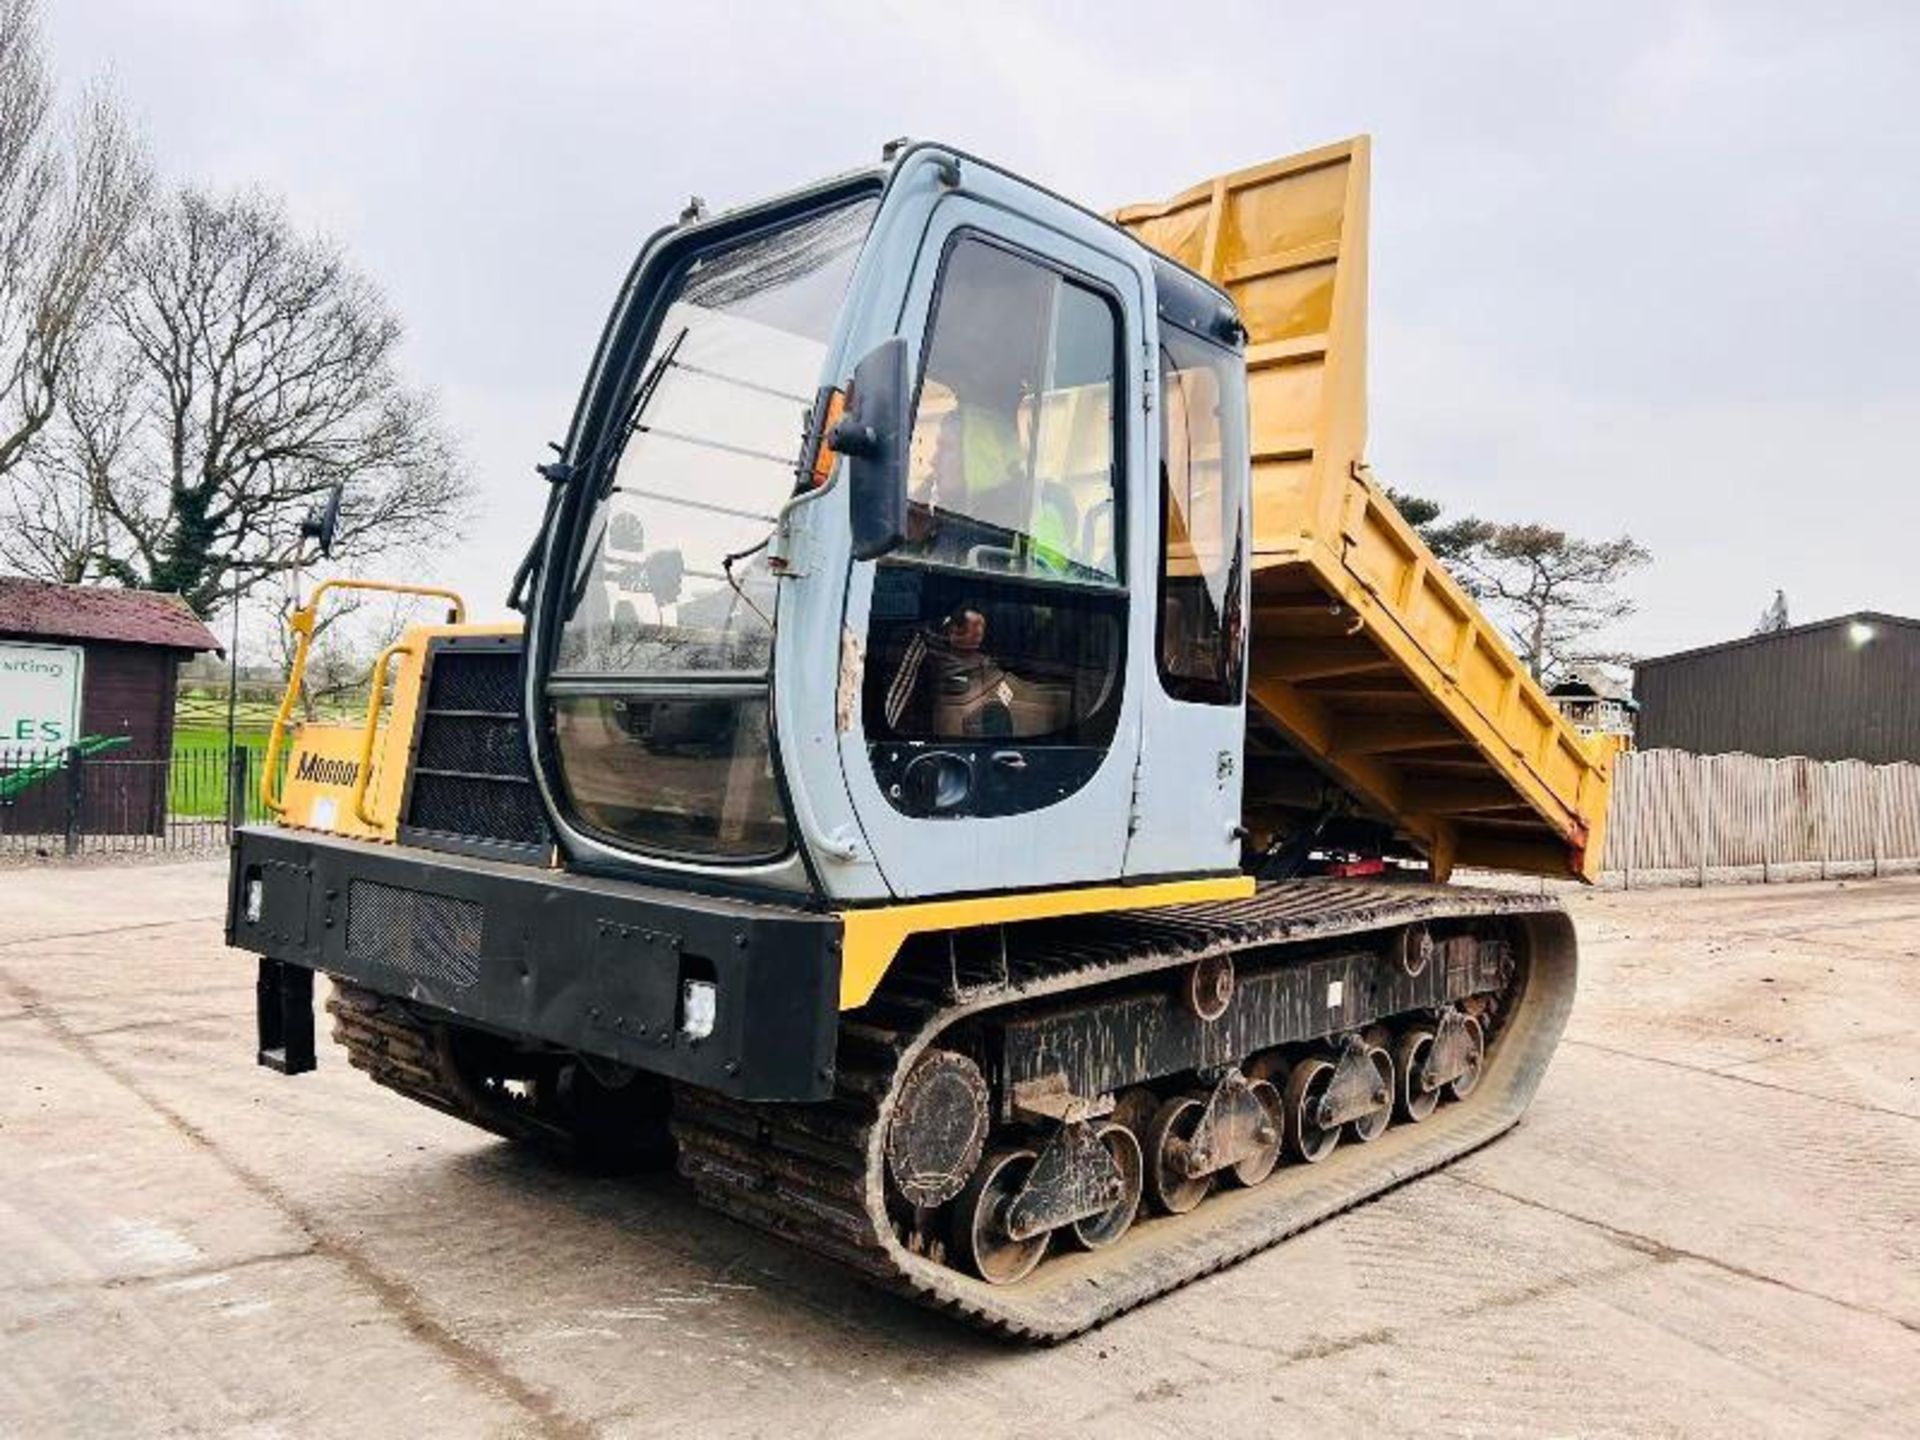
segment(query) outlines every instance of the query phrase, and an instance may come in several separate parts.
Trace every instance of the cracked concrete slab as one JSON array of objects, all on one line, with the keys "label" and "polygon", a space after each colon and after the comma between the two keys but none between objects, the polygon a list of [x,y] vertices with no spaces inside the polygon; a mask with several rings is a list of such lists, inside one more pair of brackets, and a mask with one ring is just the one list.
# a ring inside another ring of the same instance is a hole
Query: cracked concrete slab
[{"label": "cracked concrete slab", "polygon": [[1024,1352],[981,1339],[699,1209],[670,1177],[617,1181],[581,1177],[375,1089],[326,1050],[319,1073],[287,1082],[251,1064],[251,964],[220,945],[221,868],[204,865],[0,872],[0,903],[24,917],[26,942],[0,946],[0,1247],[0,1434],[1011,1435],[1422,1431],[1430,1434],[1765,1435],[1913,1433],[1920,1411],[1920,1140],[1911,1075],[1920,1038],[1920,880],[1575,896],[1585,970],[1571,1034],[1525,1124],[1488,1149],[1067,1346]]}]

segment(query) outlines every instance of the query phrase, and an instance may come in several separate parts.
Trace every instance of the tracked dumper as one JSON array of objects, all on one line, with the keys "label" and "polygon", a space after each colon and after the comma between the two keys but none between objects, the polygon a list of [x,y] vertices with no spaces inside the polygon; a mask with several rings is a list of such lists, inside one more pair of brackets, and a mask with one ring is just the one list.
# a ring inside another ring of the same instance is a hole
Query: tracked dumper
[{"label": "tracked dumper", "polygon": [[1557,1043],[1575,988],[1575,939],[1565,914],[1543,898],[1443,884],[1456,863],[1593,879],[1609,775],[1375,485],[1363,462],[1366,142],[1354,141],[1218,179],[1109,221],[944,145],[891,146],[883,166],[714,218],[691,209],[644,247],[602,339],[513,598],[525,626],[419,625],[379,659],[364,724],[288,726],[324,584],[307,603],[264,796],[280,823],[241,830],[234,854],[229,941],[259,954],[260,1060],[289,1074],[313,1067],[312,975],[329,975],[335,1039],[381,1085],[493,1131],[606,1165],[673,1157],[704,1202],[916,1299],[1013,1338],[1061,1340],[1469,1151],[1519,1119]]}]

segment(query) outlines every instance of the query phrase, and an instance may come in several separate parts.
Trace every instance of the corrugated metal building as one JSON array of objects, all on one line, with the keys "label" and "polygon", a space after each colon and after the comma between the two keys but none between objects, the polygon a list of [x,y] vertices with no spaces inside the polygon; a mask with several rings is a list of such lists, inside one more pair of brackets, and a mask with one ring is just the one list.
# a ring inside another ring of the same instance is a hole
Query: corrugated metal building
[{"label": "corrugated metal building", "polygon": [[1634,695],[1640,706],[1635,741],[1640,749],[1675,748],[1706,754],[1742,752],[1769,757],[1796,755],[1826,760],[1920,761],[1920,620],[1872,612],[1859,613],[1643,661],[1635,668]]}]

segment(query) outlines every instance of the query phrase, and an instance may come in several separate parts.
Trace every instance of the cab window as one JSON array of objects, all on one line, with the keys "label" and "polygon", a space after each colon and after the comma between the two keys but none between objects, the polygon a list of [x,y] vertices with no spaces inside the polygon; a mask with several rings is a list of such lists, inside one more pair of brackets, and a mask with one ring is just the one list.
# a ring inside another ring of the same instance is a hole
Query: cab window
[{"label": "cab window", "polygon": [[1110,299],[1052,269],[971,236],[951,248],[942,277],[912,435],[909,539],[902,556],[967,568],[1088,583],[1115,583],[1120,579],[1115,503],[1113,398],[1118,325]]},{"label": "cab window", "polygon": [[1248,464],[1244,385],[1238,356],[1171,326],[1164,326],[1161,347],[1161,561],[1157,664],[1164,689],[1175,699],[1208,704],[1238,704],[1243,683],[1242,560],[1242,516]]}]

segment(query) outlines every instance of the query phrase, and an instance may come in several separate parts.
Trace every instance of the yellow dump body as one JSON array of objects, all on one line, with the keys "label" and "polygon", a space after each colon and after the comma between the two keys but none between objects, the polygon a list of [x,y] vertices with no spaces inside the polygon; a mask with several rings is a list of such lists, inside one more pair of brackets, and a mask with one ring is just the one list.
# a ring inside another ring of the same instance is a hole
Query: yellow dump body
[{"label": "yellow dump body", "polygon": [[1163,204],[1129,207],[1114,218],[1145,243],[1213,280],[1234,297],[1247,330],[1253,457],[1253,614],[1246,803],[1250,829],[1278,828],[1319,804],[1294,765],[1262,764],[1262,749],[1299,754],[1431,860],[1442,876],[1458,863],[1593,880],[1597,876],[1609,785],[1610,751],[1584,741],[1532,680],[1494,627],[1397,512],[1366,468],[1366,285],[1369,147],[1364,137],[1212,179]]}]

